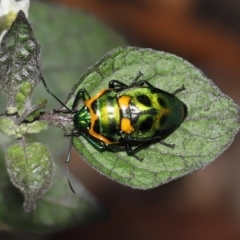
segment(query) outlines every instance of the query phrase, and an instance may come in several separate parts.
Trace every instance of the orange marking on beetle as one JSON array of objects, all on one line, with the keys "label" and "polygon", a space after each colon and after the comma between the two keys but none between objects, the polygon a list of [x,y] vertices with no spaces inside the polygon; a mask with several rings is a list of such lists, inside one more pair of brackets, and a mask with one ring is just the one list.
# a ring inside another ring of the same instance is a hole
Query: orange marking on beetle
[{"label": "orange marking on beetle", "polygon": [[90,99],[85,101],[84,103],[88,108],[90,113],[91,119],[91,125],[89,130],[89,134],[103,142],[105,142],[107,144],[113,144],[113,142],[109,141],[110,140],[97,133],[93,130],[94,125],[96,120],[99,118],[97,114],[95,113],[94,112],[92,108],[92,103],[103,95],[108,89],[103,89]]},{"label": "orange marking on beetle", "polygon": [[134,128],[132,127],[130,119],[126,118],[122,118],[121,121],[121,131],[125,132],[125,133],[129,134],[134,131]]},{"label": "orange marking on beetle", "polygon": [[[130,119],[126,118],[122,118],[121,121],[121,131],[125,132],[125,133],[129,134],[134,131],[134,128],[132,127]],[[129,108],[129,104],[131,99],[131,97],[127,96],[122,96],[118,99],[118,103],[121,110],[124,111]]]},{"label": "orange marking on beetle", "polygon": [[131,97],[127,96],[121,96],[118,100],[118,102],[119,106],[122,111],[127,110],[125,109],[129,108],[129,103],[131,99]]}]

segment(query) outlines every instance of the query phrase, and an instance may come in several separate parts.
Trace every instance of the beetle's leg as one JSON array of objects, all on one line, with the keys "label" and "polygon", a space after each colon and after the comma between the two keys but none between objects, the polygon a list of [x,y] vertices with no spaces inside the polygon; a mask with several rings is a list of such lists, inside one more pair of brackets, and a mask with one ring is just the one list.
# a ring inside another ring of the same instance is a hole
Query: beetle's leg
[{"label": "beetle's leg", "polygon": [[55,98],[62,106],[66,108],[67,112],[71,113],[69,112],[71,112],[70,108],[67,107],[54,93],[50,91],[48,87],[44,78],[45,77],[41,77],[42,82],[47,92]]},{"label": "beetle's leg", "polygon": [[70,114],[74,114],[78,111],[77,110],[73,110],[75,111],[71,110],[70,111],[66,109],[66,110],[57,109],[53,109],[54,113],[59,113]]},{"label": "beetle's leg", "polygon": [[186,90],[184,85],[181,86],[181,87],[177,89],[173,92],[171,94],[175,95],[180,92],[184,90]]},{"label": "beetle's leg", "polygon": [[69,134],[70,133],[66,133],[65,132],[64,137],[76,136],[80,136],[82,134],[80,132],[74,129],[73,129],[71,133]]},{"label": "beetle's leg", "polygon": [[73,145],[73,137],[74,129],[73,129],[71,134],[68,136],[71,136],[70,141],[68,153],[67,159],[65,161],[66,171],[66,175],[68,183],[69,186],[72,192],[75,193],[74,189],[71,183],[69,176],[69,171],[68,164],[70,161],[71,157],[71,153]]},{"label": "beetle's leg", "polygon": [[82,136],[94,147],[99,151],[104,151],[106,149],[106,145],[102,142],[97,139],[92,138],[90,135],[83,132],[82,131],[81,136]]},{"label": "beetle's leg", "polygon": [[124,138],[119,139],[119,143],[120,141],[123,145],[125,147],[121,149],[125,149],[126,153],[130,156],[132,156],[136,158],[136,159],[140,161],[144,160],[140,158],[134,153],[138,152],[134,150],[136,149],[132,149],[132,147],[129,142],[128,142],[126,138],[122,137]]},{"label": "beetle's leg", "polygon": [[106,145],[98,140],[96,140],[93,138],[88,134],[84,132],[79,131],[76,129],[75,129],[69,134],[64,134],[65,137],[77,137],[82,136],[93,146],[97,149],[97,150],[102,151],[106,149]]},{"label": "beetle's leg", "polygon": [[142,80],[138,82],[137,85],[138,86],[143,86],[145,84],[149,86],[151,88],[156,88],[154,86],[149,83],[149,82],[145,80]]},{"label": "beetle's leg", "polygon": [[90,95],[89,94],[86,90],[87,89],[80,89],[77,93],[74,100],[72,107],[72,111],[74,111],[80,100],[81,100],[85,101],[90,99]]},{"label": "beetle's leg", "polygon": [[66,168],[66,174],[68,183],[70,188],[73,193],[75,193],[74,189],[71,183],[69,176],[69,172],[68,165],[70,161],[71,157],[71,155],[73,144],[73,137],[76,136],[82,136],[92,145],[99,151],[103,151],[104,150],[106,146],[100,142],[95,140],[92,138],[87,134],[82,132],[80,133],[75,129],[74,128],[70,134],[66,134],[63,136],[70,136],[70,142],[69,147],[68,154],[67,158],[65,162]]},{"label": "beetle's leg", "polygon": [[66,113],[70,113],[73,114],[77,112],[79,110],[75,110],[75,109],[77,106],[80,100],[81,100],[85,101],[90,99],[90,95],[88,93],[85,89],[80,89],[77,93],[74,100],[71,111],[68,107],[69,110],[63,111],[65,110],[54,110],[54,112]]},{"label": "beetle's leg", "polygon": [[108,87],[114,89],[115,90],[119,90],[123,89],[128,88],[128,87],[129,86],[124,83],[118,80],[111,80],[109,83]]},{"label": "beetle's leg", "polygon": [[[149,86],[151,88],[156,88],[154,86],[147,81],[146,80],[142,80],[140,81],[135,85],[138,86],[143,86],[145,84]],[[185,90],[185,86],[183,84],[181,87],[177,89],[173,92],[171,94],[175,95],[180,92],[184,90]]]},{"label": "beetle's leg", "polygon": [[[125,142],[125,149],[128,155],[132,155],[133,156],[139,160],[141,161],[144,159],[141,159],[138,157],[136,155],[137,152],[151,145],[152,143],[153,145],[153,141],[148,141],[150,142],[145,142],[139,145],[134,149],[132,149],[130,144],[127,142]],[[172,148],[174,148],[175,144],[170,144],[165,142],[165,141],[161,141],[159,142],[165,146]]]},{"label": "beetle's leg", "polygon": [[175,146],[175,144],[166,143],[165,141],[161,140],[160,143],[165,146],[172,148],[176,147]]},{"label": "beetle's leg", "polygon": [[120,90],[133,87],[134,86],[139,86],[137,82],[137,81],[143,74],[140,70],[136,77],[131,84],[128,85],[118,80],[112,80],[109,82],[109,86],[107,87],[112,88],[115,90]]},{"label": "beetle's leg", "polygon": [[142,84],[139,85],[139,82],[137,82],[140,77],[144,75],[143,74],[141,71],[139,71],[136,77],[133,81],[128,87],[130,88],[134,86],[142,86],[140,85]]},{"label": "beetle's leg", "polygon": [[125,149],[128,155],[135,157],[137,160],[142,161],[143,159],[138,157],[135,153],[138,152],[134,150],[136,149],[132,149],[131,145],[127,142],[125,144]]},{"label": "beetle's leg", "polygon": [[65,162],[66,168],[66,174],[68,183],[70,188],[73,193],[75,193],[74,189],[71,183],[69,176],[68,164],[69,164],[71,158],[71,154],[73,145],[73,140],[74,136],[80,136],[80,135],[84,137],[89,143],[99,151],[101,151],[105,150],[106,146],[103,143],[96,140],[92,138],[87,134],[83,132],[80,133],[77,129],[73,129],[71,133],[69,134],[65,134],[65,136],[70,136],[70,142],[69,147],[68,154],[67,158]]}]

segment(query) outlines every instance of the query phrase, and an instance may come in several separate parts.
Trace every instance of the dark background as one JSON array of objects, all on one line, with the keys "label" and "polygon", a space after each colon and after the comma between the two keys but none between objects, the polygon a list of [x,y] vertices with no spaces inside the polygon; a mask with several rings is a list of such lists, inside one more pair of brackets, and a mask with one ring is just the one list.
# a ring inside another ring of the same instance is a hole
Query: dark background
[{"label": "dark background", "polygon": [[[203,169],[172,182],[154,189],[145,191],[129,189],[103,176],[93,169],[76,155],[72,157],[71,163],[73,172],[110,212],[109,218],[105,221],[84,226],[60,233],[52,235],[50,239],[59,240],[68,238],[74,239],[159,239],[166,240],[170,239],[185,240],[240,240],[240,180],[239,147],[240,139],[238,135],[230,148],[215,161]],[[231,97],[236,103],[240,104],[240,1],[234,0],[129,0],[54,0],[75,8],[82,8],[97,15],[102,20],[120,32],[129,40],[129,44],[144,47],[148,47],[176,54],[186,59],[202,70],[223,92]]]}]

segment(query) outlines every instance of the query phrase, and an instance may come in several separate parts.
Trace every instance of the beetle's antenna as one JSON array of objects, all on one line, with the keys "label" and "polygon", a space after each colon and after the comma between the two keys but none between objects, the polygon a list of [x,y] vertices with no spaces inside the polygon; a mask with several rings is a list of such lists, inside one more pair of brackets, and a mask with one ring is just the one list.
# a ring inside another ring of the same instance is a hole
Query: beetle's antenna
[{"label": "beetle's antenna", "polygon": [[60,103],[61,103],[62,106],[66,108],[69,112],[72,112],[72,110],[65,105],[53,92],[51,92],[47,85],[45,80],[43,76],[42,75],[41,79],[46,90],[49,94],[53,97]]},{"label": "beetle's antenna", "polygon": [[69,176],[69,171],[68,164],[70,161],[71,156],[71,152],[73,144],[73,130],[71,134],[69,149],[68,154],[68,156],[65,162],[66,168],[66,175],[69,187],[70,187],[71,191],[75,194],[75,191],[71,183]]},{"label": "beetle's antenna", "polygon": [[70,187],[71,191],[75,194],[76,193],[71,183],[69,176],[69,170],[67,162],[66,165],[66,175],[69,187]]}]

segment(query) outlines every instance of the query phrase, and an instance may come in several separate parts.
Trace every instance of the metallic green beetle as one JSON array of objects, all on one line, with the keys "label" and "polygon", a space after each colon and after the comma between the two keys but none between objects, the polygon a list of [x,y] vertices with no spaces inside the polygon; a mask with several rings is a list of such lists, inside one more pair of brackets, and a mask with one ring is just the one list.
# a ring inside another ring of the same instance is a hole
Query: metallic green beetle
[{"label": "metallic green beetle", "polygon": [[[182,87],[171,93],[166,92],[153,86],[148,82],[144,80],[138,81],[139,77],[143,74],[140,72],[132,83],[128,85],[117,80],[111,80],[107,89],[103,89],[91,98],[85,89],[80,89],[77,94],[71,109],[66,106],[48,89],[44,80],[43,82],[48,92],[63,105],[67,109],[67,113],[72,113],[74,126],[71,136],[83,136],[96,148],[101,151],[105,150],[116,151],[126,151],[127,154],[135,157],[136,159],[141,160],[135,153],[153,143],[159,142],[170,147],[174,147],[174,145],[165,143],[163,140],[175,131],[185,119],[187,115],[187,106],[174,95],[186,88]],[[74,110],[81,99],[85,102],[83,106],[80,110]]]}]

